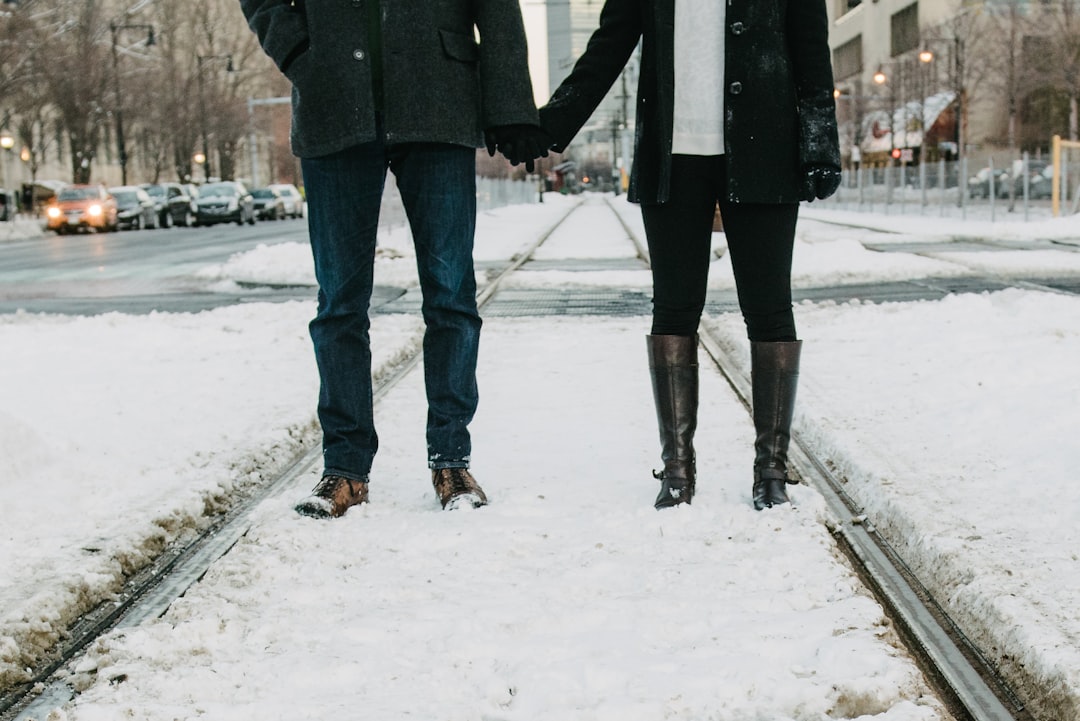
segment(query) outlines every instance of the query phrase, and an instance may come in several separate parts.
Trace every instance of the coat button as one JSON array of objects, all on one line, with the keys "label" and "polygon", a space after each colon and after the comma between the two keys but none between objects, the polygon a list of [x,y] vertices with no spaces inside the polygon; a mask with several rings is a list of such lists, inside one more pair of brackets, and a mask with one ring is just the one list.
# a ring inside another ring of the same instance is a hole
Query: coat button
[{"label": "coat button", "polygon": [[364,60],[366,56],[364,51],[360,49],[353,50],[353,55],[354,59],[359,60]]},{"label": "coat button", "polygon": [[729,90],[730,94],[735,95],[739,95],[742,91],[742,84],[738,81],[733,81],[729,86]]},{"label": "coat button", "polygon": [[731,26],[731,30],[734,35],[740,35],[744,33],[747,27],[740,21],[735,21]]}]

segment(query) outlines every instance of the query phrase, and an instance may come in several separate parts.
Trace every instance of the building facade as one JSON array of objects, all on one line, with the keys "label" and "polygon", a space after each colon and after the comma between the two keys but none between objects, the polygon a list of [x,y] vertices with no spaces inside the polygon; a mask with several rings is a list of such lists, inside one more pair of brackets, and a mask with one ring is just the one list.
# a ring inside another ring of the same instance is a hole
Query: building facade
[{"label": "building facade", "polygon": [[838,116],[845,164],[881,165],[892,159],[910,162],[966,157],[979,164],[996,155],[1003,160],[1026,151],[1036,156],[1048,152],[1053,134],[1076,135],[1077,68],[1069,66],[1080,44],[1080,23],[1070,18],[1080,10],[1078,0],[981,0],[828,0]]}]

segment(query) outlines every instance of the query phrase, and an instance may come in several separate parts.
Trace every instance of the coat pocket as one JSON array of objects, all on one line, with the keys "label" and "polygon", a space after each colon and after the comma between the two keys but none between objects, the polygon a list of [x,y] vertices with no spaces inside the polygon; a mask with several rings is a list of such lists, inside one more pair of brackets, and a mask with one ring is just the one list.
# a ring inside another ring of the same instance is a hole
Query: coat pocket
[{"label": "coat pocket", "polygon": [[473,63],[478,62],[479,52],[477,45],[472,36],[440,28],[439,32],[444,52],[449,57],[462,62]]}]

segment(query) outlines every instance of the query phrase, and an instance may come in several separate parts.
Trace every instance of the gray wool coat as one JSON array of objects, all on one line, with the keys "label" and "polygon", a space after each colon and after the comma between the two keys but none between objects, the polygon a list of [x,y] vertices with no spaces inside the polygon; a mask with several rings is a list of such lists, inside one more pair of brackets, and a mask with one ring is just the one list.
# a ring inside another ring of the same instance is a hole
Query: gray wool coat
[{"label": "gray wool coat", "polygon": [[[383,122],[387,142],[436,142],[481,147],[484,129],[495,126],[538,122],[528,70],[526,41],[518,0],[382,0]],[[371,59],[366,23],[369,16],[365,3],[377,0],[239,0],[242,11],[266,53],[293,84],[291,146],[298,157],[320,157],[376,138]]]},{"label": "gray wool coat", "polygon": [[[725,38],[724,83],[716,91],[726,93],[724,126],[728,200],[732,202],[784,203],[802,200],[801,182],[804,165],[840,166],[825,0],[727,0]],[[642,49],[636,110],[635,151],[628,196],[631,201],[649,204],[663,203],[669,199],[674,93],[674,0],[606,0],[598,27],[571,73],[540,110],[541,124],[555,139],[559,148],[565,147],[579,131],[619,75],[640,38]]]}]

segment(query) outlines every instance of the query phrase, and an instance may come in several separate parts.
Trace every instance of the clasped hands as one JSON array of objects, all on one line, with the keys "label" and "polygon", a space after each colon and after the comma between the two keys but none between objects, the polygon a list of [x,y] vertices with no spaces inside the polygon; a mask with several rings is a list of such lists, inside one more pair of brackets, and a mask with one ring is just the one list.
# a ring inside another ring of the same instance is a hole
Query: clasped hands
[{"label": "clasped hands", "polygon": [[[524,163],[527,172],[534,172],[536,158],[547,157],[555,141],[541,126],[526,124],[512,124],[487,128],[484,133],[487,150],[492,157],[498,149],[514,166]],[[841,170],[830,165],[818,164],[808,164],[803,167],[802,186],[802,197],[806,200],[823,199],[832,195],[841,183]]]},{"label": "clasped hands", "polygon": [[530,173],[534,172],[536,158],[547,157],[555,141],[551,136],[538,125],[520,124],[512,124],[492,127],[484,130],[485,142],[489,155],[494,156],[497,149],[515,166],[524,163],[526,171]]}]

